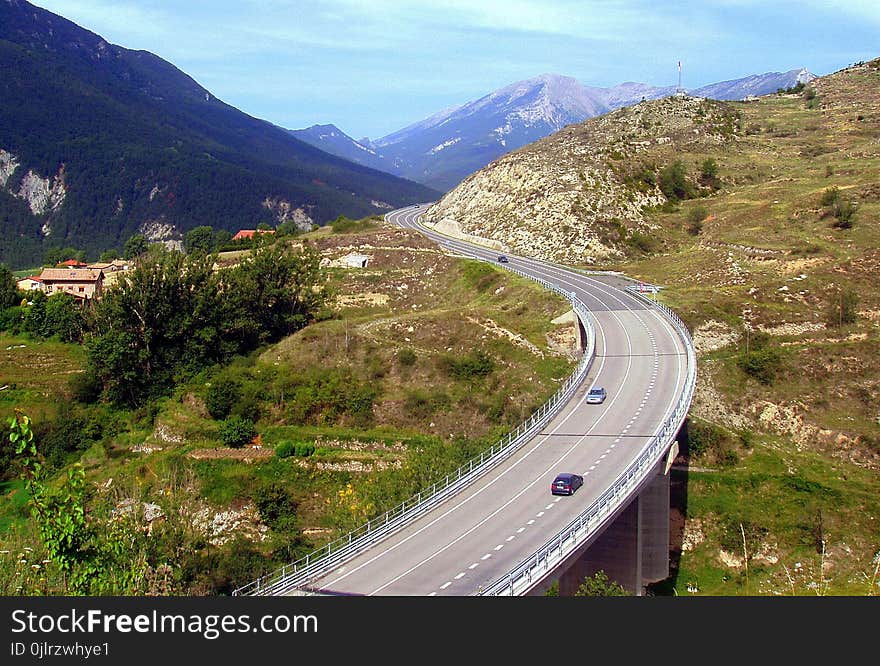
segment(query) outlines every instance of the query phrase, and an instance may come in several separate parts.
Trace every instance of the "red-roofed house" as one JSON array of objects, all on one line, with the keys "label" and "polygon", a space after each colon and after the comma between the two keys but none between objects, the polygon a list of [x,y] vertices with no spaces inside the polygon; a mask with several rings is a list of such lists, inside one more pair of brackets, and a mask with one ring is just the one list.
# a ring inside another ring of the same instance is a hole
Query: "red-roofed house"
[{"label": "red-roofed house", "polygon": [[276,230],[250,229],[248,230],[239,230],[232,238],[232,240],[240,240],[244,239],[251,238],[258,233],[263,234],[267,233],[270,234],[274,234]]},{"label": "red-roofed house", "polygon": [[70,259],[65,261],[58,264],[58,266],[62,266],[74,268],[82,268],[86,267],[86,264],[74,259]]}]

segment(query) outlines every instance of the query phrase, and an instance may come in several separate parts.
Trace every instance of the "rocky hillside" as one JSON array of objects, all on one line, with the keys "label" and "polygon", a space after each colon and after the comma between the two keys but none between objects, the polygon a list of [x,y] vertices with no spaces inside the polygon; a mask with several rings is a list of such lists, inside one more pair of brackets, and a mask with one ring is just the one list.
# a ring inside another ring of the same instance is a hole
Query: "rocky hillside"
[{"label": "rocky hillside", "polygon": [[878,521],[880,514],[880,291],[877,287],[880,253],[880,59],[813,80],[804,88],[747,102],[712,103],[686,97],[649,102],[585,122],[507,156],[466,180],[431,210],[432,222],[445,230],[477,234],[518,252],[596,268],[613,269],[662,286],[659,297],[681,314],[693,332],[698,355],[698,380],[681,457],[673,473],[673,576],[659,590],[681,594],[875,594],[880,593]]},{"label": "rocky hillside", "polygon": [[659,166],[678,152],[718,149],[734,141],[740,125],[739,111],[726,103],[684,96],[643,102],[564,129],[544,139],[506,155],[466,179],[428,212],[427,221],[448,234],[465,233],[499,242],[511,252],[577,264],[589,264],[624,257],[632,241],[653,228],[645,209],[667,202],[659,184]]}]

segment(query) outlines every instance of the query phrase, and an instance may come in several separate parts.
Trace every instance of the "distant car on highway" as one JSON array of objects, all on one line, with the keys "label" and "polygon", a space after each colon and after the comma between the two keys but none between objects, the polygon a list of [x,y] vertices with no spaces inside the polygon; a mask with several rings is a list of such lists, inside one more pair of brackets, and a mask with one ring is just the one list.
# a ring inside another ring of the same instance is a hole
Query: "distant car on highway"
[{"label": "distant car on highway", "polygon": [[559,473],[551,485],[551,493],[554,495],[573,495],[576,490],[583,485],[583,477],[579,475],[570,473]]},{"label": "distant car on highway", "polygon": [[502,255],[500,255],[499,257],[498,255],[497,261],[500,263],[508,263],[508,259],[506,256]]},{"label": "distant car on highway", "polygon": [[587,404],[599,404],[603,403],[607,396],[607,393],[605,389],[601,387],[595,387],[590,389],[587,395],[586,400]]}]

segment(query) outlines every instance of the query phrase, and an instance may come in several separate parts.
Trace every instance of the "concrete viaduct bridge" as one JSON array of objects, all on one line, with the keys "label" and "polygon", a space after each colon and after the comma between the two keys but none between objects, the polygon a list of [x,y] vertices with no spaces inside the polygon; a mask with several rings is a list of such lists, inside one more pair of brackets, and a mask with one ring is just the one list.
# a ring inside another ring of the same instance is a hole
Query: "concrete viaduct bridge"
[{"label": "concrete viaduct bridge", "polygon": [[[239,595],[325,594],[414,596],[541,595],[557,580],[561,596],[573,593],[585,577],[601,569],[634,594],[642,594],[646,585],[669,576],[669,469],[677,451],[676,438],[689,410],[696,379],[696,358],[688,329],[672,311],[632,289],[632,282],[618,276],[588,273],[509,254],[507,263],[499,264],[567,297],[579,320],[583,352],[577,368],[548,403],[486,453],[411,499],[303,559],[236,590]],[[456,240],[426,229],[417,222],[430,203],[393,211],[385,219],[421,231],[453,253],[497,263],[498,251]],[[550,484],[558,472],[573,472],[584,476],[584,486],[572,496],[551,496]],[[604,386],[609,395],[603,404],[586,404],[585,395],[592,386]]]}]

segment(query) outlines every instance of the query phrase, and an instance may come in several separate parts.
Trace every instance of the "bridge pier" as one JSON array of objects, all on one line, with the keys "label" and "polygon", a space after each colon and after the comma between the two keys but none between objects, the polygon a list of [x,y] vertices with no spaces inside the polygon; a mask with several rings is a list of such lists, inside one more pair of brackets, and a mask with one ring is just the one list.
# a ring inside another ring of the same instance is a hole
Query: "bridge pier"
[{"label": "bridge pier", "polygon": [[670,493],[669,474],[661,468],[648,485],[629,504],[579,558],[572,563],[559,577],[559,596],[573,596],[585,578],[592,576],[600,570],[634,595],[642,595],[647,584],[663,580],[669,576],[669,543]]}]

